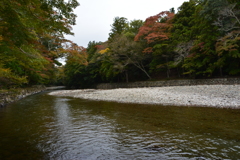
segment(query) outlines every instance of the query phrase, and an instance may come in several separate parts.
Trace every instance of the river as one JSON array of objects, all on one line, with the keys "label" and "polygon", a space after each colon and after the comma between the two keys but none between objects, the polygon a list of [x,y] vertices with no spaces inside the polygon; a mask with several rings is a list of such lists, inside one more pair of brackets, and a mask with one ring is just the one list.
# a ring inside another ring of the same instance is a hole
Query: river
[{"label": "river", "polygon": [[240,110],[235,109],[223,109],[199,107],[182,107],[151,105],[127,104],[108,102],[101,102],[70,98],[50,96],[46,92],[42,92],[25,98],[6,107],[0,108],[0,160],[6,160],[31,159],[38,160],[42,159],[71,160],[121,159],[136,159],[141,160],[158,159],[181,160],[190,159],[195,160],[218,159],[240,159]]}]

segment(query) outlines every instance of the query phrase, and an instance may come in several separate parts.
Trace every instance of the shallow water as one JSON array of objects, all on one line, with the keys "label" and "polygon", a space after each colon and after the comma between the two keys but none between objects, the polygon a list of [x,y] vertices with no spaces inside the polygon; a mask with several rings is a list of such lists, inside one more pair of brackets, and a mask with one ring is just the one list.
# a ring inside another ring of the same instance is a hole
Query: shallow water
[{"label": "shallow water", "polygon": [[172,160],[179,159],[196,159],[200,160],[209,159],[240,159],[240,110],[197,107],[176,107],[153,105],[125,104],[108,102],[99,102],[70,98],[50,96],[47,92],[27,97],[4,108],[0,108],[0,159],[72,159],[94,160],[97,159],[168,159]]}]

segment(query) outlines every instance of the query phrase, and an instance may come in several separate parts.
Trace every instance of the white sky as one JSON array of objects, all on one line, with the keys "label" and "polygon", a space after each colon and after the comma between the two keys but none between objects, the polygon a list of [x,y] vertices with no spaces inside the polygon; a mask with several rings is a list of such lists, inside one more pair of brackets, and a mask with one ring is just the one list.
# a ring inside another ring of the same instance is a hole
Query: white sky
[{"label": "white sky", "polygon": [[67,39],[71,40],[76,43],[80,46],[87,47],[89,41],[104,42],[107,40],[111,29],[111,24],[113,24],[113,19],[118,16],[119,17],[125,17],[130,21],[135,19],[139,19],[145,21],[145,19],[149,17],[157,14],[163,11],[169,10],[170,8],[174,7],[176,12],[178,7],[185,1],[189,0],[146,0],[148,1],[142,0],[102,0],[78,0],[81,5],[76,8],[74,13],[78,16],[76,21],[77,25],[73,26],[73,31],[75,35],[73,36],[66,36]]}]

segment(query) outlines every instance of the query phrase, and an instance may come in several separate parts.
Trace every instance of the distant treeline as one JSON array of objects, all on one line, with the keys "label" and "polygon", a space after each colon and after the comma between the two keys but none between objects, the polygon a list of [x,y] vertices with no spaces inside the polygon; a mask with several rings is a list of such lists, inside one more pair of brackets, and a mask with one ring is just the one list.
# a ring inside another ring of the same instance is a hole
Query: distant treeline
[{"label": "distant treeline", "polygon": [[106,82],[125,82],[151,79],[182,78],[204,78],[209,77],[240,76],[240,0],[190,0],[189,2],[185,2],[179,7],[177,13],[173,8],[168,11],[163,11],[156,15],[151,16],[144,21],[140,20],[133,20],[129,22],[126,17],[115,17],[107,42],[97,42],[93,41],[89,42],[88,47],[77,54],[72,54],[67,57],[66,65],[64,68],[65,82],[68,86],[77,87],[83,87],[90,86],[95,83]]},{"label": "distant treeline", "polygon": [[[63,34],[71,34],[70,29],[70,25],[74,25],[76,15],[73,14],[73,10],[78,4],[75,0],[68,3],[62,0],[59,1],[55,0],[50,1],[30,0],[23,1],[17,0],[4,0],[0,2],[0,17],[1,21],[0,32],[0,50],[0,87],[8,85],[39,84],[57,84],[62,83],[70,87],[88,87],[96,83],[109,82],[121,82],[175,78],[197,78],[235,76],[240,76],[240,0],[191,0],[182,4],[176,12],[173,7],[167,11],[159,11],[160,13],[149,17],[145,21],[139,20],[128,21],[126,17],[115,17],[110,31],[108,40],[105,42],[100,42],[90,41],[87,48],[81,47],[63,38]],[[61,67],[56,58],[66,56],[66,65]]]}]

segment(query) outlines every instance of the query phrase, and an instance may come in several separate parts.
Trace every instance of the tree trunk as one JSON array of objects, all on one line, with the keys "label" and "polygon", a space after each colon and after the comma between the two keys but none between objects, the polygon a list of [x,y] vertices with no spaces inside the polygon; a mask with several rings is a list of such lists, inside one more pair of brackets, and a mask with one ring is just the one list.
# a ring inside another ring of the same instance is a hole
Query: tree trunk
[{"label": "tree trunk", "polygon": [[129,72],[125,71],[126,79],[127,84],[129,81],[128,77],[128,73]]},{"label": "tree trunk", "polygon": [[166,58],[166,62],[167,66],[166,64],[167,68],[167,78],[171,77],[169,76],[170,74],[170,72],[168,64],[168,58]]},{"label": "tree trunk", "polygon": [[220,72],[220,76],[223,77],[222,68],[221,66],[219,70]]},{"label": "tree trunk", "polygon": [[179,79],[181,77],[180,70],[179,72],[179,67],[177,67],[177,72]]},{"label": "tree trunk", "polygon": [[137,61],[137,63],[133,63],[133,65],[134,65],[145,73],[150,80],[151,78],[151,77],[147,72],[145,69],[145,68],[142,63],[140,65]]}]

